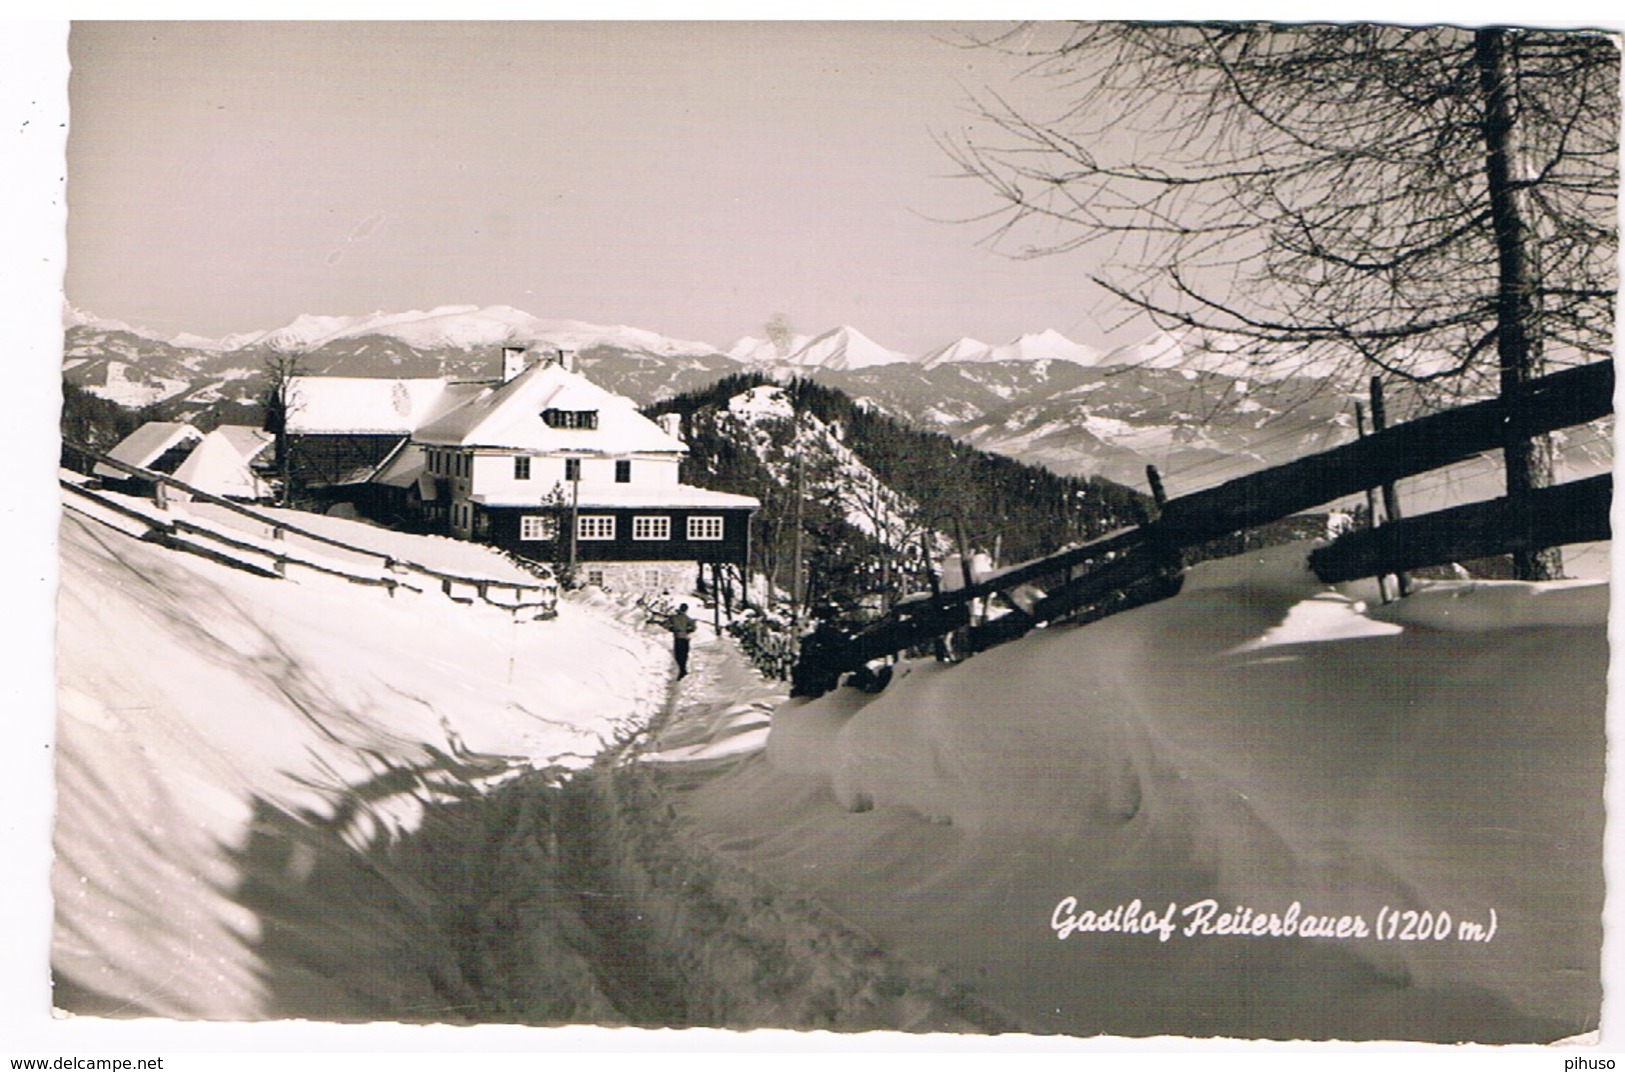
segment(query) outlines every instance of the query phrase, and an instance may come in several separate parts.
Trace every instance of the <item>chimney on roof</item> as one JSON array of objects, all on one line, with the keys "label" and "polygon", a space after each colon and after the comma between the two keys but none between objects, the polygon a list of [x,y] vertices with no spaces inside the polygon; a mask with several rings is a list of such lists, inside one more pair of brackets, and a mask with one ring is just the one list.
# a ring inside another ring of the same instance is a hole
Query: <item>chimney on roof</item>
[{"label": "chimney on roof", "polygon": [[527,347],[520,345],[503,345],[502,350],[502,358],[501,377],[503,383],[507,383],[525,369],[526,365],[525,356],[527,352]]},{"label": "chimney on roof", "polygon": [[681,427],[682,418],[680,413],[673,412],[657,415],[656,421],[664,433],[680,442],[684,442]]},{"label": "chimney on roof", "polygon": [[557,363],[565,370],[571,372],[575,372],[575,352],[569,349],[559,348],[557,352]]}]

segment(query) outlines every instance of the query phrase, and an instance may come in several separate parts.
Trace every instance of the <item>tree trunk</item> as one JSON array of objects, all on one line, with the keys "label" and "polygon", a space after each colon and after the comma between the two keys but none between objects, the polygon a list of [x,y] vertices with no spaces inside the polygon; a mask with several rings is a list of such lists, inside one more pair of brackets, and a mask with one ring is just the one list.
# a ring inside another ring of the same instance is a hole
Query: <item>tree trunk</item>
[{"label": "tree trunk", "polygon": [[[1516,63],[1509,51],[1508,30],[1491,27],[1475,31],[1475,55],[1485,106],[1483,127],[1486,149],[1486,169],[1498,263],[1497,334],[1501,395],[1510,414],[1520,410],[1527,382],[1541,375],[1544,365],[1539,317],[1540,303],[1536,293],[1527,218],[1527,194],[1513,168],[1517,146],[1515,128]],[[1534,490],[1553,484],[1554,460],[1550,437],[1542,435],[1527,439],[1512,432],[1512,421],[1504,451],[1509,502],[1516,514]],[[1555,548],[1525,550],[1514,554],[1514,577],[1526,580],[1548,580],[1562,576],[1562,554]]]}]

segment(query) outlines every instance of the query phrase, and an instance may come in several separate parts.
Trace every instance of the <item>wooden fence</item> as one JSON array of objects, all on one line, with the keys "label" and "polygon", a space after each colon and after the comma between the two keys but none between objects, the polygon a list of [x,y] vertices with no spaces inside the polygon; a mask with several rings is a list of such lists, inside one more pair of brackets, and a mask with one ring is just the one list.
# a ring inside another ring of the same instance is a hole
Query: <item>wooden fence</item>
[{"label": "wooden fence", "polygon": [[[1184,552],[1213,540],[1265,525],[1321,505],[1463,461],[1506,444],[1605,417],[1613,412],[1614,367],[1607,361],[1568,369],[1528,383],[1514,404],[1500,397],[1466,405],[1379,430],[1354,442],[1160,503],[1146,523],[1023,565],[961,589],[896,606],[889,615],[851,635],[824,630],[805,637],[791,683],[794,695],[817,695],[835,686],[842,674],[961,630],[970,652],[1020,636],[1040,624],[1064,618],[1086,622],[1176,594],[1181,589]],[[1516,505],[1505,498],[1445,510],[1350,533],[1310,555],[1310,566],[1324,582],[1342,581],[1521,550],[1608,539],[1612,481],[1605,475],[1540,490]],[[1010,611],[981,623],[971,620],[979,600],[1004,601]]]},{"label": "wooden fence", "polygon": [[[386,588],[393,594],[401,586],[417,592],[436,586],[445,596],[459,602],[482,602],[518,613],[548,618],[555,613],[557,585],[540,579],[533,583],[467,575],[441,569],[320,534],[195,487],[172,476],[119,461],[83,445],[64,440],[64,449],[91,461],[168,488],[251,521],[271,531],[271,539],[262,543],[175,515],[158,517],[71,480],[59,481],[64,492],[95,504],[95,509],[122,517],[141,529],[142,537],[268,576],[286,576],[290,566],[340,577],[353,583]],[[353,556],[374,567],[374,572],[297,553],[290,538]]]}]

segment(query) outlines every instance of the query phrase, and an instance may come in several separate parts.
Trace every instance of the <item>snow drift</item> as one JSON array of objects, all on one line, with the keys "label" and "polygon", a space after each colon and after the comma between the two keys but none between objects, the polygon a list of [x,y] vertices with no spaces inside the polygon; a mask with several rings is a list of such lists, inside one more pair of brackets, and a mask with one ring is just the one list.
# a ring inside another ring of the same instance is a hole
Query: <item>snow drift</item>
[{"label": "snow drift", "polygon": [[[221,1019],[303,1016],[403,1019],[466,1015],[467,988],[444,941],[444,898],[411,874],[442,876],[457,863],[442,852],[417,869],[390,866],[377,851],[417,829],[440,805],[473,797],[503,780],[584,766],[611,738],[650,716],[664,699],[669,657],[658,637],[619,621],[611,607],[564,601],[554,622],[520,622],[496,606],[458,604],[434,594],[394,596],[312,573],[294,582],[265,578],[155,547],[69,514],[62,524],[58,640],[57,805],[52,889],[57,913],[52,957],[58,1005],[74,1012]],[[525,858],[525,831],[485,831],[479,816],[451,842],[479,850],[488,836],[516,839],[504,874]],[[378,533],[394,549],[432,560],[448,541]],[[328,518],[313,521],[362,545],[377,530]],[[582,1015],[593,1015],[592,992],[576,987]]]},{"label": "snow drift", "polygon": [[687,796],[682,807],[717,850],[820,900],[902,956],[942,965],[1024,1030],[1080,1034],[1545,1041],[1595,1030],[1599,1015],[1607,585],[1440,584],[1386,609],[1315,583],[1298,545],[1195,568],[1178,598],[1082,628],[1054,627],[954,666],[906,663],[877,697],[846,689],[776,711],[765,754]]}]

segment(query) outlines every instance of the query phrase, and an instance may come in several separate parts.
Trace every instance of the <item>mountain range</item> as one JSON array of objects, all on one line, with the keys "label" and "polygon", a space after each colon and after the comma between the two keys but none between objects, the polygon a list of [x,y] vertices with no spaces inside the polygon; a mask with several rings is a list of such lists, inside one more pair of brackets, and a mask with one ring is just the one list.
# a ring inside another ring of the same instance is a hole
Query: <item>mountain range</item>
[{"label": "mountain range", "polygon": [[[932,369],[947,364],[1062,360],[1085,366],[1135,364],[1171,367],[1197,363],[1206,371],[1248,372],[1246,362],[1209,343],[1158,331],[1135,343],[1107,351],[1076,342],[1054,329],[1025,334],[998,346],[965,337],[916,356],[884,347],[850,325],[840,325],[816,336],[788,335],[774,340],[746,335],[723,351],[703,342],[677,339],[625,325],[605,326],[570,320],[541,318],[508,306],[449,305],[422,311],[341,316],[304,314],[282,327],[212,339],[192,334],[164,337],[119,321],[105,320],[70,306],[65,311],[65,327],[135,338],[183,351],[222,355],[271,352],[313,354],[354,346],[369,338],[388,340],[393,347],[422,354],[437,351],[480,351],[515,342],[581,351],[608,348],[672,358],[727,358],[750,366],[847,371],[908,362]],[[1229,368],[1219,368],[1214,357],[1226,358]]]},{"label": "mountain range", "polygon": [[[192,335],[166,338],[69,308],[66,318],[64,376],[92,394],[169,419],[237,423],[257,421],[267,356],[294,355],[307,374],[388,377],[494,377],[504,343],[571,350],[581,370],[597,383],[645,405],[701,389],[742,370],[809,378],[924,430],[944,432],[978,447],[1044,466],[1060,475],[1101,476],[1143,489],[1147,464],[1158,465],[1173,495],[1346,441],[1356,434],[1351,392],[1323,376],[1269,373],[1234,340],[1160,331],[1107,352],[1078,343],[1051,329],[1028,334],[996,346],[965,338],[915,356],[887,349],[847,324],[819,334],[740,339],[725,349],[629,327],[540,318],[510,307],[445,306],[425,311],[344,316],[302,316],[283,327],[211,340]],[[1403,419],[1419,402],[1399,389],[1389,404],[1391,419]]]}]

